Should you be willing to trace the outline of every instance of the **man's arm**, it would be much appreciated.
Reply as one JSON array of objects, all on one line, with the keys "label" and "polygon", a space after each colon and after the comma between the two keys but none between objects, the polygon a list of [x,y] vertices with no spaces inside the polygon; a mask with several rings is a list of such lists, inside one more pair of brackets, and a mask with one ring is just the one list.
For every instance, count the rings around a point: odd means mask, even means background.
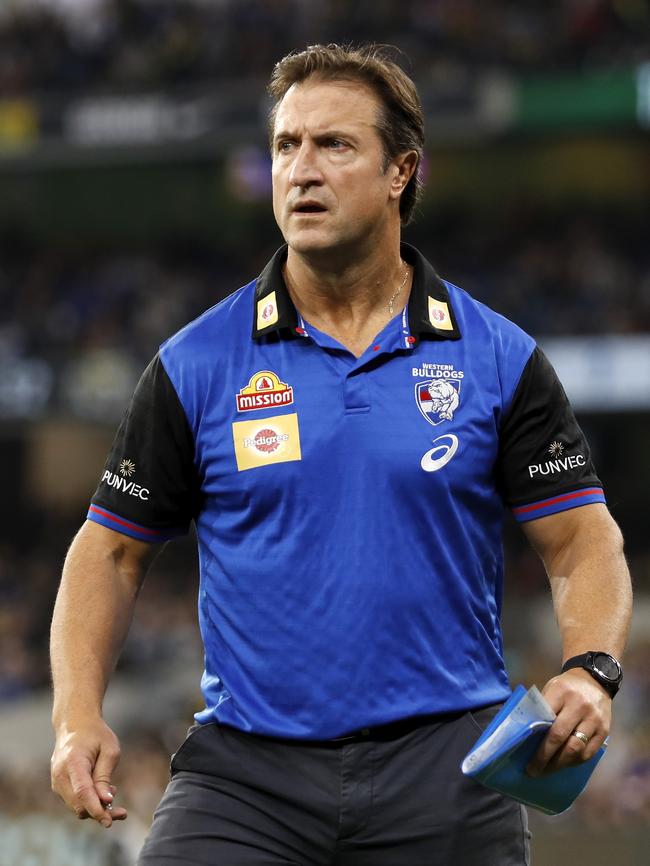
[{"label": "man's arm", "polygon": [[102,703],[107,686],[129,628],[136,599],[148,567],[161,548],[142,542],[87,521],[75,538],[67,555],[54,611],[51,634],[51,658],[54,692],[53,722],[57,741],[52,758],[52,788],[80,818],[90,817],[109,827],[113,821],[126,818],[126,810],[122,808],[109,809],[116,791],[111,784],[111,775],[119,759],[119,743],[115,735],[102,719]]},{"label": "man's arm", "polygon": [[[551,583],[554,608],[561,632],[563,660],[591,650],[604,651],[620,659],[626,642],[630,623],[632,600],[631,581],[623,553],[623,543],[620,531],[604,504],[590,504],[525,523],[523,528],[531,544],[542,558]],[[570,670],[551,679],[542,692],[558,716],[529,768],[532,775],[588,760],[600,747],[609,733],[611,718],[611,698],[603,687],[586,671],[580,668]],[[591,738],[587,746],[571,733],[577,729]]]}]

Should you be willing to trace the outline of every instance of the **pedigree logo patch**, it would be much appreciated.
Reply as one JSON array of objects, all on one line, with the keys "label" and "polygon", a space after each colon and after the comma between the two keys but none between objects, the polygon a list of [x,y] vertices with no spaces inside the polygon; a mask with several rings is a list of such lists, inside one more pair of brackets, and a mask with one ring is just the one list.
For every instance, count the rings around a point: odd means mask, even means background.
[{"label": "pedigree logo patch", "polygon": [[243,412],[272,407],[289,405],[293,403],[293,388],[280,380],[276,374],[270,371],[265,370],[255,373],[250,379],[248,385],[241,389],[236,396],[237,408],[239,412]]},{"label": "pedigree logo patch", "polygon": [[235,422],[232,425],[234,447],[238,470],[242,471],[275,463],[302,460],[297,413],[292,413],[258,420]]}]

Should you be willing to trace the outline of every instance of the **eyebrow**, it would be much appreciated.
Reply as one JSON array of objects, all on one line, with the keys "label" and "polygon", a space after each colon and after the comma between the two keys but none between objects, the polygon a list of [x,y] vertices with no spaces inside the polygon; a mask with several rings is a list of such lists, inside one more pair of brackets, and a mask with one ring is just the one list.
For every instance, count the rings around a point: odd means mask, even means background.
[{"label": "eyebrow", "polygon": [[[359,141],[358,136],[348,131],[333,129],[326,129],[321,132],[317,132],[313,137],[315,141],[319,142],[324,140],[335,139],[343,139],[356,144]],[[298,135],[286,129],[282,129],[274,134],[273,141],[274,144],[283,139],[295,139]]]}]

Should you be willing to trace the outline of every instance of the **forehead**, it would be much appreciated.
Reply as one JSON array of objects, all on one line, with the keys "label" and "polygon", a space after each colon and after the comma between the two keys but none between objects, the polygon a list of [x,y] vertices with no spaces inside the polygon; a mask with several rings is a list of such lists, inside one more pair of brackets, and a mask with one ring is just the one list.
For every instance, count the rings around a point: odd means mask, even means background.
[{"label": "forehead", "polygon": [[309,80],[291,86],[278,106],[275,118],[274,133],[307,131],[313,133],[329,129],[350,130],[351,134],[363,134],[376,129],[381,107],[378,97],[367,85],[356,81],[330,81]]}]

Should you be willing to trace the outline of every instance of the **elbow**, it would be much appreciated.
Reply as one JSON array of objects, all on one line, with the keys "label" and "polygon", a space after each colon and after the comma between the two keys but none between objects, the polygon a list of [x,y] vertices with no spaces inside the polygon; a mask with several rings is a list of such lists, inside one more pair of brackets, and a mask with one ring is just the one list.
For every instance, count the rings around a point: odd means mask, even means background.
[{"label": "elbow", "polygon": [[146,571],[141,559],[133,556],[127,544],[115,543],[106,553],[111,562],[113,572],[121,582],[128,586],[131,590],[135,599],[138,595],[143,583]]},{"label": "elbow", "polygon": [[623,535],[617,523],[608,512],[606,516],[605,524],[598,534],[597,539],[594,539],[595,543],[599,543],[605,545],[610,556],[623,561],[625,560],[625,545]]},{"label": "elbow", "polygon": [[632,593],[631,577],[627,565],[625,555],[625,547],[623,535],[618,525],[611,515],[607,514],[607,523],[593,544],[600,544],[605,560],[614,564],[612,572],[618,576],[617,584],[622,596],[627,598],[627,605],[631,608]]},{"label": "elbow", "polygon": [[100,571],[111,575],[130,590],[134,598],[138,595],[148,568],[160,547],[142,542],[94,523],[87,521],[82,527],[71,547],[71,553],[83,554],[87,561],[95,561]]}]

